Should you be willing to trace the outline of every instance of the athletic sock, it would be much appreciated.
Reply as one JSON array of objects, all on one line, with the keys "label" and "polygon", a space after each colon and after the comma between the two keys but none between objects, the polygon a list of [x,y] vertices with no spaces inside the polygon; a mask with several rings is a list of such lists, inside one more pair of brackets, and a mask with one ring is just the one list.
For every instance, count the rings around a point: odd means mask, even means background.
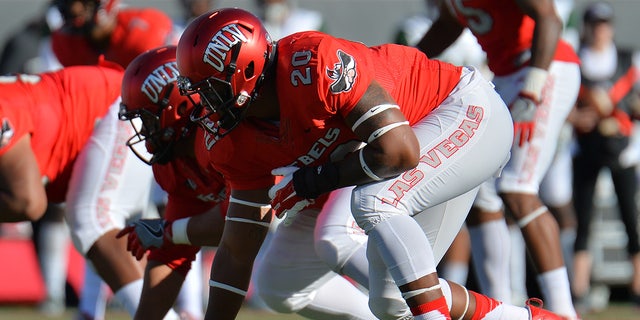
[{"label": "athletic sock", "polygon": [[569,283],[567,270],[564,266],[556,269],[539,274],[537,278],[544,300],[546,308],[551,311],[560,315],[567,316],[572,318],[576,318],[576,312],[572,301],[570,285]]},{"label": "athletic sock", "polygon": [[511,303],[511,281],[510,277],[504,276],[509,274],[509,258],[511,253],[510,236],[508,227],[504,219],[489,221],[473,227],[468,227],[471,239],[473,263],[481,290],[485,294],[506,303]]},{"label": "athletic sock", "polygon": [[87,261],[85,269],[84,281],[77,311],[87,318],[98,320],[105,319],[106,306],[110,289],[95,272],[92,267],[90,262]]},{"label": "athletic sock", "polygon": [[143,279],[138,279],[127,284],[121,287],[114,295],[115,297],[122,305],[132,317],[134,317],[137,309],[138,308],[143,286]]},{"label": "athletic sock", "polygon": [[446,300],[444,296],[437,299],[420,305],[416,307],[411,308],[411,311],[414,316],[414,320],[452,320],[447,305]]},{"label": "athletic sock", "polygon": [[511,303],[515,305],[524,305],[528,297],[526,282],[526,246],[520,228],[516,225],[509,225],[509,231],[511,247],[509,259],[510,263],[509,275],[510,275],[511,288],[512,296]]},{"label": "athletic sock", "polygon": [[202,285],[203,281],[202,264],[201,258],[202,253],[199,251],[191,265],[191,268],[187,274],[177,298],[176,307],[180,314],[186,313],[196,319],[200,319],[204,318],[203,286]]},{"label": "athletic sock", "polygon": [[468,292],[475,297],[475,312],[473,313],[472,320],[529,320],[529,314],[527,309],[522,307],[518,307],[508,304],[501,303],[501,302],[484,295],[471,291]]},{"label": "athletic sock", "polygon": [[40,227],[38,243],[40,249],[38,255],[46,290],[47,290],[47,297],[43,305],[46,310],[43,311],[53,314],[58,314],[64,311],[65,307],[66,293],[67,258],[69,239],[69,232],[65,223],[61,222],[42,221]]}]

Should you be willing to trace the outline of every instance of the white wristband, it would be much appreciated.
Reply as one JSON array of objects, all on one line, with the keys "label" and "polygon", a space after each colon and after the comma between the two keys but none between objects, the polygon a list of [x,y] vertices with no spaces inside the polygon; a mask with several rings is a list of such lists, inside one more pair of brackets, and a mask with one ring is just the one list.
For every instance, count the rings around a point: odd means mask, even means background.
[{"label": "white wristband", "polygon": [[186,217],[188,218],[184,218],[176,220],[172,223],[172,242],[175,244],[184,244],[189,245],[191,244],[188,238],[187,232],[187,228],[190,217]]},{"label": "white wristband", "polygon": [[542,97],[542,92],[547,80],[548,75],[548,71],[540,68],[534,67],[528,67],[527,71],[521,91],[532,95],[532,96],[536,101],[540,101]]}]

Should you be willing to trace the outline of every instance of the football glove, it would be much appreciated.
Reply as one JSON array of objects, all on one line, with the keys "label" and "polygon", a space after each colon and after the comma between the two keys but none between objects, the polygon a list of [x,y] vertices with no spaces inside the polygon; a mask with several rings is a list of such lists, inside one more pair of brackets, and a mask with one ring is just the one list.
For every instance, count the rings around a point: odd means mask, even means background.
[{"label": "football glove", "polygon": [[537,110],[537,103],[531,98],[521,94],[513,101],[509,107],[513,121],[514,127],[514,142],[518,144],[521,148],[526,142],[531,142],[535,128],[535,117]]},{"label": "football glove", "polygon": [[145,253],[152,248],[161,248],[170,244],[171,244],[172,223],[166,221],[162,219],[141,219],[132,223],[120,231],[115,237],[120,238],[127,235],[127,249],[137,260],[141,260]]},{"label": "football glove", "polygon": [[271,205],[277,217],[282,218],[286,213],[288,222],[300,211],[314,203],[314,200],[302,198],[296,194],[293,183],[293,174],[300,168],[291,166],[289,167],[282,167],[272,170],[272,175],[277,176],[283,176],[282,180],[271,188],[269,191],[269,196],[271,199]]},{"label": "football glove", "polygon": [[543,99],[543,93],[546,83],[548,75],[548,71],[537,67],[526,67],[521,89],[519,94],[513,102],[509,106],[514,124],[514,143],[516,143],[521,147],[527,142],[531,141],[534,135],[537,107]]}]

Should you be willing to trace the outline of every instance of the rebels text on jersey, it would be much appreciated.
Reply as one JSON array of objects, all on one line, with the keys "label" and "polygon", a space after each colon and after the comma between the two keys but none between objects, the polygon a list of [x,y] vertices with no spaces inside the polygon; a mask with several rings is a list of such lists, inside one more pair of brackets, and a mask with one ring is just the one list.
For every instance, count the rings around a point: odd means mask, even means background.
[{"label": "rebels text on jersey", "polygon": [[248,118],[224,138],[212,144],[206,134],[195,144],[202,143],[209,152],[211,162],[224,176],[233,189],[254,189],[270,187],[275,181],[270,169],[291,165],[301,166],[318,165],[328,161],[337,161],[362,144],[343,120],[364,94],[373,78],[390,92],[411,125],[425,117],[446,98],[459,81],[462,67],[427,59],[425,55],[413,48],[391,44],[368,48],[362,44],[311,31],[298,33],[281,39],[278,43],[276,74],[277,91],[281,114],[279,125]]},{"label": "rebels text on jersey", "polygon": [[[469,0],[463,1],[445,0],[448,9],[458,20],[464,26],[470,29],[487,55],[488,65],[492,72],[499,76],[512,73],[527,65],[531,56],[530,49],[532,44],[535,21],[524,13],[513,0]],[[558,43],[554,59],[560,61],[579,63],[579,59],[569,44],[561,39]]]},{"label": "rebels text on jersey", "polygon": [[48,181],[47,194],[52,202],[63,202],[68,181],[75,159],[93,131],[95,123],[103,116],[120,95],[120,89],[123,73],[121,69],[99,66],[76,66],[38,75],[20,75],[0,77],[0,116],[2,123],[2,139],[0,143],[0,156],[6,152],[21,136],[31,134],[31,146],[36,158],[42,175]]},{"label": "rebels text on jersey", "polygon": [[117,25],[104,52],[98,50],[82,34],[69,34],[62,29],[55,31],[52,35],[52,48],[57,58],[63,66],[96,64],[100,55],[104,55],[106,60],[115,62],[125,67],[136,57],[147,50],[161,46],[176,43],[172,20],[160,10],[149,8],[140,9],[130,8],[120,10],[117,15]]}]

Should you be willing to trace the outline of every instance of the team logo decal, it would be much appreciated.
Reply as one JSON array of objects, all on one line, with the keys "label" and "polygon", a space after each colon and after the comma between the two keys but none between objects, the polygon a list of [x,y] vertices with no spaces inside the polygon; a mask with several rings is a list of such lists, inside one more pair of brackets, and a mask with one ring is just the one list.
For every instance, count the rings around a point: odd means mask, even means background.
[{"label": "team logo decal", "polygon": [[228,54],[235,45],[248,42],[248,38],[244,35],[237,24],[230,24],[225,26],[215,34],[211,38],[204,52],[203,61],[204,62],[210,65],[219,72],[223,71],[225,67],[224,61],[226,60]]},{"label": "team logo decal", "polygon": [[337,94],[350,91],[354,83],[357,76],[356,67],[356,63],[353,57],[338,49],[337,54],[339,62],[335,63],[332,69],[328,67],[326,71],[327,75],[330,79],[334,80],[330,87],[330,91],[335,94]]},{"label": "team logo decal", "polygon": [[11,124],[7,118],[2,119],[2,125],[0,129],[0,148],[1,148],[7,145],[11,140],[14,135],[14,130]]},{"label": "team logo decal", "polygon": [[144,81],[141,88],[141,92],[147,96],[153,103],[158,103],[161,98],[161,94],[168,84],[177,80],[179,73],[177,66],[177,62],[172,62],[166,63],[161,66],[157,67],[154,71],[150,73]]}]

